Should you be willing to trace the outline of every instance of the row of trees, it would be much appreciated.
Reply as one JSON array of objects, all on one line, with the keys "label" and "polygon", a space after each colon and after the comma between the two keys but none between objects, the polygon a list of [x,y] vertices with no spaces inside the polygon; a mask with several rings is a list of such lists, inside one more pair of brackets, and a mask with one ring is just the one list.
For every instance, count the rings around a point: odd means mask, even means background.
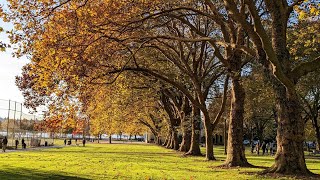
[{"label": "row of trees", "polygon": [[[35,108],[43,104],[49,104],[56,114],[76,104],[79,108],[73,115],[85,114],[90,120],[92,129],[96,134],[103,133],[111,134],[115,132],[113,127],[127,127],[126,131],[141,132],[140,123],[151,130],[159,144],[194,155],[200,155],[199,142],[201,120],[204,126],[207,161],[215,159],[213,152],[213,133],[222,118],[228,117],[228,132],[227,155],[224,166],[250,166],[246,158],[242,142],[245,129],[250,129],[253,123],[258,132],[274,118],[277,128],[277,151],[274,165],[266,171],[289,174],[309,174],[304,158],[303,145],[305,134],[304,128],[307,120],[311,120],[317,132],[319,106],[314,106],[314,101],[319,99],[309,87],[314,76],[309,74],[320,67],[318,21],[319,17],[318,2],[298,0],[294,1],[240,0],[186,0],[124,1],[96,0],[59,1],[43,0],[33,2],[21,0],[9,0],[8,10],[2,14],[4,19],[14,23],[15,29],[10,32],[12,42],[19,45],[16,56],[28,55],[32,61],[24,67],[22,75],[17,78],[17,84],[24,94],[27,106]],[[178,131],[182,133],[182,142],[179,147]],[[227,103],[229,108],[229,114],[224,113]],[[250,96],[245,104],[246,92]],[[210,106],[214,110],[209,113]],[[262,94],[270,97],[257,96]],[[254,120],[249,123],[246,119]]]}]

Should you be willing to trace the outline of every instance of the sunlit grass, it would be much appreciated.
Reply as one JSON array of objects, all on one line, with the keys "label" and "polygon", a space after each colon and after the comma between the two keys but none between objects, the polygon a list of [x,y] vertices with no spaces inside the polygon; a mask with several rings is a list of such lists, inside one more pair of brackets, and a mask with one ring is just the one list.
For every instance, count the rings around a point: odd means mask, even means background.
[{"label": "sunlit grass", "polygon": [[[232,179],[267,179],[264,177],[255,175],[253,172],[258,172],[263,170],[263,168],[245,168],[223,169],[214,167],[223,163],[225,157],[223,147],[215,147],[215,155],[218,161],[204,161],[204,157],[185,157],[175,151],[166,149],[158,146],[145,144],[89,144],[85,147],[77,146],[71,146],[60,148],[13,152],[0,154],[0,179],[82,179],[178,179],[223,179],[227,180]],[[260,156],[247,154],[249,162],[254,165],[266,167],[271,166],[274,160],[272,156]],[[320,174],[320,159],[307,159],[308,168],[315,173]]]}]

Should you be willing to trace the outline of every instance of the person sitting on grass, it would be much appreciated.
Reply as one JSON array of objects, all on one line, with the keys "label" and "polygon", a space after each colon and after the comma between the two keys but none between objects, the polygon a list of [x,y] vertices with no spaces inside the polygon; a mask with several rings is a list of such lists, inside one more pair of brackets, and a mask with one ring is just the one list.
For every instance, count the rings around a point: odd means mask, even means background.
[{"label": "person sitting on grass", "polygon": [[8,141],[6,136],[5,136],[2,142],[2,149],[4,153],[6,150]]}]

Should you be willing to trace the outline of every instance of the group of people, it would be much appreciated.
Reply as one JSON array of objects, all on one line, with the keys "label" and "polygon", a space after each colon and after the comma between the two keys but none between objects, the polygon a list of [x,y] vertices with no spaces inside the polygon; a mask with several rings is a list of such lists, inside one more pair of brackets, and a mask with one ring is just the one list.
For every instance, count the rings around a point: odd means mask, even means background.
[{"label": "group of people", "polygon": [[[5,135],[4,140],[3,138],[1,143],[2,147],[2,151],[5,152],[7,148],[8,140],[6,136]],[[22,147],[24,149],[26,149],[26,144],[24,139],[23,137],[21,141]],[[19,141],[17,138],[15,141],[15,149],[18,149]]]},{"label": "group of people", "polygon": [[[82,141],[83,147],[84,147],[86,143],[86,141],[84,137]],[[70,138],[68,141],[68,145],[71,145],[72,142]],[[67,139],[64,139],[64,144],[66,147],[67,143]],[[78,142],[77,144],[78,140],[79,139],[75,139],[75,144],[78,145]]]},{"label": "group of people", "polygon": [[[26,149],[26,144],[24,139],[23,137],[21,141],[22,147],[22,149]],[[17,138],[15,141],[15,149],[18,149],[19,141]]]},{"label": "group of people", "polygon": [[274,143],[272,142],[267,142],[263,141],[262,145],[259,140],[258,140],[256,144],[253,141],[251,144],[251,153],[254,153],[254,150],[259,156],[260,152],[260,148],[262,151],[262,155],[264,155],[270,153],[270,155],[274,155],[274,154],[276,150],[274,147]]}]

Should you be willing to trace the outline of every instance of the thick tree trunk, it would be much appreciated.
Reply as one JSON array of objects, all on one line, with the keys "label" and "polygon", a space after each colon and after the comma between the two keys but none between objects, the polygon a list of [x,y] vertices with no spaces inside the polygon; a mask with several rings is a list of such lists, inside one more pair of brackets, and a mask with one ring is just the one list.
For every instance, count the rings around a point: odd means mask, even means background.
[{"label": "thick tree trunk", "polygon": [[188,155],[192,155],[197,156],[201,155],[200,146],[199,148],[200,134],[200,125],[201,121],[200,114],[200,109],[193,106],[192,109],[192,113],[191,117],[192,122],[191,139],[191,143],[189,151],[185,154]]},{"label": "thick tree trunk", "polygon": [[277,100],[278,119],[277,138],[277,152],[275,156],[275,163],[272,167],[267,170],[267,172],[271,172],[285,174],[298,174],[296,175],[310,174],[310,171],[307,169],[305,161],[303,145],[304,137],[304,131],[305,123],[301,116],[301,109],[297,94],[290,93],[285,87],[278,83],[278,87],[275,88],[276,92]]},{"label": "thick tree trunk", "polygon": [[245,92],[240,82],[240,81],[239,77],[232,77],[231,102],[231,106],[229,123],[228,138],[227,151],[227,155],[224,166],[225,165],[229,167],[240,166],[248,166],[249,164],[245,156],[245,150],[243,144],[243,122],[244,106]]},{"label": "thick tree trunk", "polygon": [[208,112],[206,112],[204,113],[205,121],[204,119],[205,123],[204,121],[205,129],[205,134],[206,136],[205,135],[206,145],[206,160],[215,160],[213,150],[213,128],[211,123],[210,120]]},{"label": "thick tree trunk", "polygon": [[180,149],[179,148],[178,136],[176,130],[173,130],[172,133],[172,149],[176,150]]},{"label": "thick tree trunk", "polygon": [[189,148],[190,150],[191,140],[191,131],[186,128],[184,128],[183,131],[182,141],[179,151],[186,152],[188,152]]},{"label": "thick tree trunk", "polygon": [[182,138],[182,141],[180,146],[179,151],[186,152],[190,149],[191,141],[191,124],[190,117],[184,117],[182,118],[181,119]]}]

